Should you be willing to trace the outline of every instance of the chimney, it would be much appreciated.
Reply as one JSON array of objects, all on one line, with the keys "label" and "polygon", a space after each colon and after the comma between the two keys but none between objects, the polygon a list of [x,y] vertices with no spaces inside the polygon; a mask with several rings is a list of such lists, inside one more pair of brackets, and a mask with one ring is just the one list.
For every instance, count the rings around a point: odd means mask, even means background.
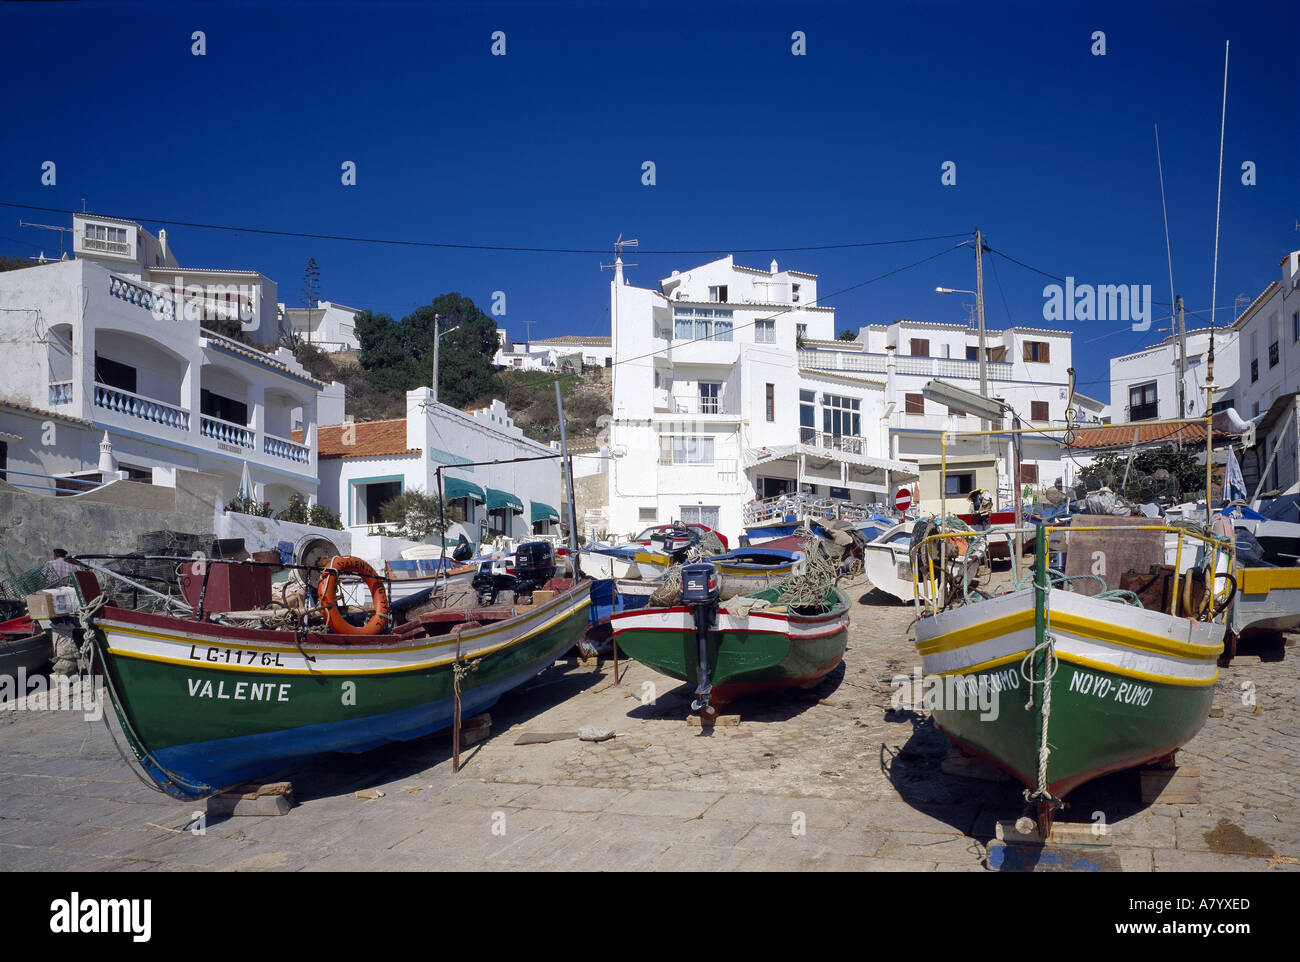
[{"label": "chimney", "polygon": [[98,469],[102,476],[106,477],[115,473],[117,470],[115,459],[112,453],[112,445],[109,440],[107,431],[106,430],[99,445],[99,452]]},{"label": "chimney", "polygon": [[164,265],[168,257],[167,238],[167,233],[165,229],[159,229],[158,239],[162,255]]},{"label": "chimney", "polygon": [[775,275],[778,271],[778,264],[775,258],[771,261],[770,270],[770,274]]}]

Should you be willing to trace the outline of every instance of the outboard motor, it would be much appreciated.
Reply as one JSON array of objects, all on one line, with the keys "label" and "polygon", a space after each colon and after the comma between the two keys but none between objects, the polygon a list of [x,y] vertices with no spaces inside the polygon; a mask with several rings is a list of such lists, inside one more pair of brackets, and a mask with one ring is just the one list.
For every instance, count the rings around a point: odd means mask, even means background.
[{"label": "outboard motor", "polygon": [[692,609],[695,625],[699,661],[697,697],[692,703],[692,709],[709,716],[716,714],[716,709],[710,706],[711,686],[708,652],[708,640],[710,629],[717,623],[718,605],[721,593],[721,579],[717,566],[707,561],[681,566],[681,602]]},{"label": "outboard motor", "polygon": [[463,563],[467,562],[473,557],[474,549],[464,534],[460,534],[456,548],[452,551],[452,559],[457,562]]},{"label": "outboard motor", "polygon": [[685,561],[688,550],[700,541],[697,531],[678,523],[664,533],[664,549],[670,556],[674,564],[681,564]]},{"label": "outboard motor", "polygon": [[480,565],[470,584],[476,592],[478,605],[482,607],[489,607],[496,604],[498,595],[501,590],[515,588],[515,578],[507,573],[504,561],[485,560]]},{"label": "outboard motor", "polygon": [[515,554],[515,562],[514,589],[516,600],[526,596],[530,601],[533,591],[541,588],[556,575],[556,564],[553,544],[539,541],[519,545]]}]

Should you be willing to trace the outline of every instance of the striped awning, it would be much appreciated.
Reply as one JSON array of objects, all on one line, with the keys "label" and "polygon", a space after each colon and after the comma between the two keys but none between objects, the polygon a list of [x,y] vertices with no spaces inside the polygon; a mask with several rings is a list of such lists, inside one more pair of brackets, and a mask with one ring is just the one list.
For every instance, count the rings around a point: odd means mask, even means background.
[{"label": "striped awning", "polygon": [[531,523],[545,522],[547,521],[559,523],[560,519],[558,511],[553,507],[544,503],[533,501],[531,503]]},{"label": "striped awning", "polygon": [[482,489],[473,483],[457,478],[443,477],[443,484],[444,496],[449,500],[468,498],[475,503],[484,503],[486,498]]},{"label": "striped awning", "polygon": [[524,507],[519,498],[508,492],[489,487],[486,493],[486,504],[489,511],[496,510],[508,509],[515,514],[520,514],[524,513]]}]

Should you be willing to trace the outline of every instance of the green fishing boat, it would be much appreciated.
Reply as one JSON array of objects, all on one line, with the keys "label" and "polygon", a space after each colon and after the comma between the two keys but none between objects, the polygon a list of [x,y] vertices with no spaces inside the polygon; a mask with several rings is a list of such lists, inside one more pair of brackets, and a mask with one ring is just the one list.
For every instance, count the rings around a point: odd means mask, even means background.
[{"label": "green fishing boat", "polygon": [[780,588],[765,589],[738,600],[754,603],[719,606],[719,574],[716,565],[706,563],[682,567],[682,603],[667,607],[648,607],[612,615],[610,624],[620,651],[664,675],[698,685],[694,707],[710,715],[721,705],[752,692],[815,686],[842,661],[848,638],[849,602],[835,586],[828,586],[821,604],[794,606],[779,603]]},{"label": "green fishing boat", "polygon": [[[937,726],[962,750],[992,761],[1024,783],[1045,835],[1061,802],[1072,789],[1099,776],[1171,756],[1200,730],[1209,713],[1225,631],[1222,616],[1220,581],[1229,581],[1230,555],[1217,540],[1157,525],[1144,529],[1073,526],[1069,536],[1082,547],[1084,533],[1096,533],[1088,557],[1119,550],[1124,539],[1150,532],[1159,550],[1166,532],[1206,544],[1208,601],[1187,605],[1193,575],[1170,570],[1157,575],[1127,576],[1130,586],[1140,581],[1156,590],[1102,590],[1092,597],[1046,566],[1047,529],[1039,524],[1033,584],[995,597],[942,610],[928,609],[915,625],[923,674],[920,706],[931,711]],[[940,586],[927,593],[926,578],[918,585],[918,605],[943,597]],[[932,538],[917,548],[922,552],[937,542]]]}]

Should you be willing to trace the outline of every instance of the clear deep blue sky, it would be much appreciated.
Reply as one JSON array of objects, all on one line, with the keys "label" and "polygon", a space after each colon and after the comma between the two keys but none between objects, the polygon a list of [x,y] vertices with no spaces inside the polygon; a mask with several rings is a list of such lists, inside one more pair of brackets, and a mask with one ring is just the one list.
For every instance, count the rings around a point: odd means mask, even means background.
[{"label": "clear deep blue sky", "polygon": [[[762,268],[770,262],[818,274],[822,296],[937,252],[956,241],[793,253],[788,248],[985,230],[988,244],[1047,272],[1093,283],[1150,283],[1157,301],[1170,301],[1153,128],[1159,122],[1177,289],[1191,311],[1209,309],[1224,40],[1231,45],[1217,321],[1230,322],[1236,295],[1254,296],[1275,277],[1281,256],[1300,246],[1297,20],[1281,3],[1177,3],[1140,6],[920,3],[811,5],[714,3],[205,5],[80,3],[0,5],[0,201],[134,217],[156,232],[162,220],[471,244],[608,249],[620,232],[652,250],[756,249],[736,262]],[[459,290],[487,309],[494,290],[506,292],[507,315],[497,321],[519,339],[529,318],[534,336],[609,332],[607,255],[448,251],[242,234],[175,226],[167,229],[182,266],[256,269],[278,281],[281,301],[301,306],[304,264],[318,259],[322,297],[399,316],[445,291]],[[975,287],[970,248],[823,302],[836,308],[840,329],[901,318],[964,322],[963,297],[933,295],[934,286]],[[1043,277],[986,256],[987,323],[1042,325]],[[1110,322],[1075,325],[1080,390],[1108,400],[1106,359],[1158,339]],[[58,252],[57,236],[17,222],[71,223],[66,216],[0,207],[0,253]],[[629,253],[631,282],[645,287],[713,256]],[[493,30],[506,31],[507,56],[489,55]],[[191,55],[191,31],[206,31],[207,56]],[[43,161],[57,162],[57,186],[39,184]],[[957,186],[940,185],[940,164],[957,163]],[[1106,31],[1106,56],[1090,55],[1092,31]],[[342,186],[340,164],[357,163],[357,187]],[[1241,164],[1257,164],[1257,186],[1241,186]],[[792,31],[806,33],[807,56],[792,56]],[[657,164],[655,187],[640,183],[645,160]]]}]

